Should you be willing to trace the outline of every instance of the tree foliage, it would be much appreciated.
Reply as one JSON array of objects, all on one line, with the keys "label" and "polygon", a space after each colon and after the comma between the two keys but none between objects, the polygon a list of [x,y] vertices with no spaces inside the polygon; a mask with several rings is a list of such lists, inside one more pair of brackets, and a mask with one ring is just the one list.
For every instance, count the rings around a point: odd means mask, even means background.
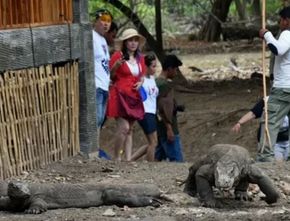
[{"label": "tree foliage", "polygon": [[[250,22],[256,21],[259,26],[261,10],[260,0],[185,0],[181,1],[177,0],[158,0],[161,4],[160,10],[162,23],[158,23],[156,20],[156,10],[155,6],[156,0],[126,0],[118,1],[124,6],[117,6],[111,3],[117,2],[114,0],[89,0],[89,11],[92,12],[98,8],[103,7],[108,8],[113,14],[121,29],[125,26],[130,26],[142,23],[143,29],[145,28],[155,41],[158,35],[160,38],[160,33],[156,33],[156,25],[162,25],[162,36],[167,34],[182,33],[190,34],[190,31],[196,31],[197,28],[200,29],[200,38],[204,40],[214,41],[218,40],[222,29],[221,24],[230,21],[239,21],[244,20]],[[268,19],[275,16],[282,6],[289,5],[290,0],[266,0],[266,15]],[[123,10],[117,7],[128,7],[138,18],[140,22],[134,23],[132,16],[124,16]],[[191,30],[187,30],[181,25],[182,21],[186,21],[191,22],[193,26]]]}]

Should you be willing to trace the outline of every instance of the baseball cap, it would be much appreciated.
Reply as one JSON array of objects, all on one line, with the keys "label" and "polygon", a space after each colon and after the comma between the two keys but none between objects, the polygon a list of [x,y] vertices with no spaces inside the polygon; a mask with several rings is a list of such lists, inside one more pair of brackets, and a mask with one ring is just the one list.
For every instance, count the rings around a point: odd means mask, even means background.
[{"label": "baseball cap", "polygon": [[112,21],[113,17],[109,10],[108,10],[104,8],[99,8],[101,9],[97,9],[94,14],[95,18],[97,19],[104,15],[109,15],[111,18]]},{"label": "baseball cap", "polygon": [[181,66],[183,64],[179,58],[176,55],[172,54],[168,54],[170,55],[166,55],[162,63],[162,68],[165,70],[169,68],[175,68]]},{"label": "baseball cap", "polygon": [[290,6],[286,7],[284,7],[279,13],[279,15],[283,18],[290,18]]}]

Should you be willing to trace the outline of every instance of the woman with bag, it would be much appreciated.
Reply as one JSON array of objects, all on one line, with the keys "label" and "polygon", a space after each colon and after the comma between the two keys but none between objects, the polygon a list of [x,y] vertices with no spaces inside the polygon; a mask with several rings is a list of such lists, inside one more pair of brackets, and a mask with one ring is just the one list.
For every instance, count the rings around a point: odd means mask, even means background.
[{"label": "woman with bag", "polygon": [[110,88],[107,110],[107,116],[116,119],[117,129],[115,136],[114,151],[114,160],[121,161],[121,151],[125,149],[125,158],[127,162],[131,159],[132,149],[132,128],[135,121],[143,119],[144,115],[144,109],[142,99],[139,90],[143,82],[143,77],[146,71],[146,68],[143,56],[140,51],[146,41],[144,37],[138,33],[135,29],[131,28],[124,30],[120,37],[115,42],[116,51],[112,56],[109,65],[110,67],[112,84]]}]

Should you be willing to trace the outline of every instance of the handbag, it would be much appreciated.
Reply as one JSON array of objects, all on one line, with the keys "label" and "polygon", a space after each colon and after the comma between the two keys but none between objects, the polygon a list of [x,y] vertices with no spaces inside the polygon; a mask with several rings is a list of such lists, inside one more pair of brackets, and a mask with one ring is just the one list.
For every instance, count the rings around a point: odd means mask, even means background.
[{"label": "handbag", "polygon": [[120,104],[120,116],[126,119],[133,120],[142,120],[145,114],[142,100],[139,98],[133,97],[117,89],[117,92]]},{"label": "handbag", "polygon": [[143,102],[147,99],[147,95],[145,90],[143,86],[142,85],[139,89],[139,93],[141,97]]}]

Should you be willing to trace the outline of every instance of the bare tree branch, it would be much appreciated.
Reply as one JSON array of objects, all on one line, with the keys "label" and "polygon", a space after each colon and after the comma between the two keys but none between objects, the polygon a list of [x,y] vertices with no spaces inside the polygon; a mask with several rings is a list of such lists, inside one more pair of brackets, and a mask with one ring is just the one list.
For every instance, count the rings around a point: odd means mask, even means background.
[{"label": "bare tree branch", "polygon": [[128,7],[118,0],[104,0],[104,1],[109,3],[120,10],[127,18],[129,18],[138,30],[140,34],[141,34],[145,37],[147,41],[147,45],[153,50],[160,61],[162,61],[164,57],[164,50],[163,52],[162,47],[159,46],[157,41],[154,38],[149,32],[145,26],[141,21],[136,13],[135,13]]}]

